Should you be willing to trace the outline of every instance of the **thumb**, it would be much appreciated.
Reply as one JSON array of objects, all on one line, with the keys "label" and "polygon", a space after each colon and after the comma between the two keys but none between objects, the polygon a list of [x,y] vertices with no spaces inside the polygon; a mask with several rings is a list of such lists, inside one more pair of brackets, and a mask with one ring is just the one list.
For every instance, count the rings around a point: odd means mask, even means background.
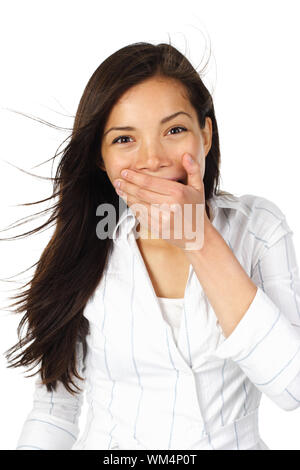
[{"label": "thumb", "polygon": [[194,159],[190,154],[186,153],[185,153],[183,157],[183,165],[187,173],[187,185],[194,187],[196,190],[201,191],[203,188],[202,172],[201,169],[199,162]]}]

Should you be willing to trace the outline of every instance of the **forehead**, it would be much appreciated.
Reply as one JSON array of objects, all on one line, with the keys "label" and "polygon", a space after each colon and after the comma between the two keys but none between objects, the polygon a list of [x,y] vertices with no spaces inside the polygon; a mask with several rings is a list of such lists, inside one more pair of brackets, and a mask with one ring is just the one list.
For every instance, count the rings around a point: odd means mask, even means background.
[{"label": "forehead", "polygon": [[110,115],[111,118],[118,114],[141,109],[145,112],[145,110],[161,110],[169,108],[172,111],[174,107],[178,106],[183,109],[187,109],[191,110],[192,107],[187,95],[187,92],[184,85],[179,81],[174,79],[153,77],[128,89],[119,99],[112,108]]}]

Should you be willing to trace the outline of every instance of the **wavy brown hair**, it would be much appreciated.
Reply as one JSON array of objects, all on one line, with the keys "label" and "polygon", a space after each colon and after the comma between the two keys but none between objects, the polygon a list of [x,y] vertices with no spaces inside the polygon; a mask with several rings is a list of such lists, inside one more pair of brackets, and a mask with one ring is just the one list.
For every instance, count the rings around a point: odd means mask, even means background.
[{"label": "wavy brown hair", "polygon": [[[101,171],[101,141],[106,121],[113,106],[129,88],[155,76],[159,76],[179,80],[184,87],[190,102],[196,111],[201,129],[205,126],[205,117],[210,117],[212,124],[212,144],[206,159],[204,182],[206,199],[225,192],[219,191],[219,169],[220,161],[219,138],[212,97],[201,78],[201,73],[196,70],[185,56],[171,44],[163,43],[156,45],[144,42],[138,42],[119,49],[100,64],[89,79],[79,103],[69,140],[62,153],[53,182],[53,192],[49,198],[23,205],[37,204],[49,200],[56,201],[51,207],[35,215],[49,213],[51,214],[46,222],[33,230],[14,237],[1,239],[6,240],[29,235],[54,224],[55,230],[38,261],[31,281],[25,284],[18,294],[10,298],[17,301],[8,306],[15,307],[13,313],[25,312],[20,321],[17,331],[19,341],[5,353],[10,367],[24,367],[40,365],[38,372],[48,391],[56,390],[57,381],[61,381],[70,393],[74,394],[82,391],[73,383],[74,377],[83,380],[78,371],[77,342],[82,343],[84,361],[87,351],[86,337],[89,332],[89,323],[83,314],[84,308],[100,281],[111,251],[113,242],[111,238],[99,239],[96,233],[97,218],[96,211],[100,204],[109,203],[114,205],[119,220],[119,199],[105,171]],[[22,331],[26,324],[28,329],[22,339]],[[209,209],[206,203],[206,210],[209,217]],[[56,150],[53,159],[59,155]],[[78,391],[71,389],[72,384]]]}]

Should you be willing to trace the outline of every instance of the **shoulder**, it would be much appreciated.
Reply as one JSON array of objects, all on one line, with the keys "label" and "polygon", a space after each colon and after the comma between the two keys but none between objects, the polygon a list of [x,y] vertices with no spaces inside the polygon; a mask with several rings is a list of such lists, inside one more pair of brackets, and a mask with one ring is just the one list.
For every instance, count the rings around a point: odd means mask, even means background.
[{"label": "shoulder", "polygon": [[262,196],[251,194],[245,194],[238,196],[229,193],[214,196],[214,205],[220,207],[224,215],[223,221],[228,226],[229,242],[231,248],[248,269],[252,272],[258,261],[273,247],[278,243],[287,235],[292,236],[293,232],[288,224],[283,210],[279,203]]},{"label": "shoulder", "polygon": [[254,231],[257,236],[264,240],[267,245],[269,245],[274,242],[273,235],[291,231],[286,221],[286,217],[283,211],[277,202],[271,200],[265,197],[250,194],[246,194],[239,197],[241,203],[249,209],[249,225],[248,230]]},{"label": "shoulder", "polygon": [[284,235],[292,231],[288,225],[283,211],[278,203],[267,198],[252,194],[245,194],[239,196],[221,191],[213,197],[211,204],[214,209],[221,210],[239,241],[248,246],[257,244],[263,246],[267,249],[279,240]]},{"label": "shoulder", "polygon": [[246,195],[236,196],[237,206],[241,215],[237,226],[239,231],[244,233],[244,238],[240,236],[243,240],[247,248],[251,253],[253,263],[255,264],[259,258],[287,234],[294,234],[287,222],[284,212],[278,203],[265,197],[251,194],[244,194]]},{"label": "shoulder", "polygon": [[264,197],[252,194],[246,194],[238,196],[230,193],[220,192],[220,194],[214,197],[213,205],[217,206],[220,208],[231,210],[231,217],[239,220],[240,231],[243,226],[249,230],[254,229],[261,235],[268,236],[274,228],[285,221],[285,215],[278,204],[271,200]]},{"label": "shoulder", "polygon": [[259,218],[260,214],[263,214],[263,218],[267,217],[268,222],[272,224],[285,219],[285,215],[278,205],[273,201],[264,197],[256,195],[250,194],[246,194],[238,197],[241,203],[249,208],[251,212],[253,217]]}]

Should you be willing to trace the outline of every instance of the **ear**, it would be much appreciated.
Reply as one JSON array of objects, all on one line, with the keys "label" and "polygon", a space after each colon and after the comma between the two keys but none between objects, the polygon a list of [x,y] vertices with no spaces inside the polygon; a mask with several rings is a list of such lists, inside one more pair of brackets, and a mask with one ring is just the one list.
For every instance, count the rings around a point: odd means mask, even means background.
[{"label": "ear", "polygon": [[206,117],[205,123],[205,127],[201,130],[202,132],[204,149],[205,151],[205,159],[207,155],[208,154],[211,147],[212,141],[212,121],[210,117]]}]

